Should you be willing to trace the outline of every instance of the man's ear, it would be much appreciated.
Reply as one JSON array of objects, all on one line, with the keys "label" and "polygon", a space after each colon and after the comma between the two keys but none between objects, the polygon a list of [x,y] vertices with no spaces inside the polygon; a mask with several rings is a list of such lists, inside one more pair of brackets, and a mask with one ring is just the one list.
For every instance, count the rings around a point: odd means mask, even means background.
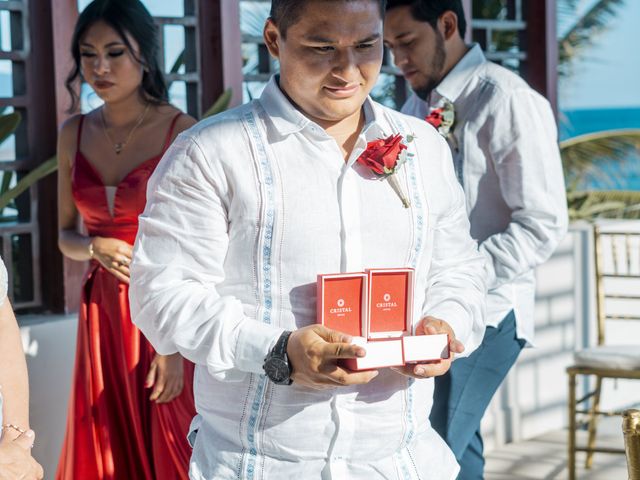
[{"label": "man's ear", "polygon": [[274,58],[279,59],[280,53],[280,42],[281,36],[280,32],[278,28],[275,24],[271,18],[266,21],[263,33],[264,40],[267,48],[269,52]]},{"label": "man's ear", "polygon": [[443,37],[445,41],[451,39],[454,35],[458,35],[458,20],[457,16],[454,12],[449,10],[443,13],[440,17],[438,22],[438,26]]}]

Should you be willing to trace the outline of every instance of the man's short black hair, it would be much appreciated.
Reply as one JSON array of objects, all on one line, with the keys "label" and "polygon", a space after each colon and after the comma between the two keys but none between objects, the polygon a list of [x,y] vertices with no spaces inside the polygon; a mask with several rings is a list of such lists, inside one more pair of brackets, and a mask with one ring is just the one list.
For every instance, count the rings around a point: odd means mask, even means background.
[{"label": "man's short black hair", "polygon": [[437,22],[441,15],[448,11],[452,11],[457,15],[458,23],[458,28],[460,35],[464,40],[467,26],[464,12],[461,0],[387,0],[386,11],[401,6],[410,6],[412,14],[415,20],[419,21],[428,22],[434,29],[437,28]]},{"label": "man's short black hair", "polygon": [[[278,28],[282,36],[286,38],[286,32],[289,27],[298,21],[307,3],[311,1],[316,1],[333,2],[340,1],[347,2],[356,0],[272,0],[270,14],[270,18]],[[369,0],[378,2],[381,16],[383,19],[385,14],[387,0]]]}]

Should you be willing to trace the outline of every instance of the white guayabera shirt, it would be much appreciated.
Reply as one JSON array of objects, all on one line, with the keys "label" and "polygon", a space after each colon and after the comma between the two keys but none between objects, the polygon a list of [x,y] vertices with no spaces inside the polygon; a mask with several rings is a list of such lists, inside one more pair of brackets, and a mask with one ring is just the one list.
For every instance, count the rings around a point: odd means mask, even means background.
[{"label": "white guayabera shirt", "polygon": [[[450,450],[430,426],[428,418],[432,401],[433,379],[415,381],[387,369],[367,385],[318,390],[297,386],[275,386],[263,376],[264,357],[282,332],[316,323],[316,276],[321,273],[360,271],[366,267],[416,267],[415,324],[427,313],[446,320],[471,352],[483,337],[484,261],[471,237],[461,189],[455,177],[447,144],[425,123],[389,110],[369,100],[365,103],[366,125],[347,164],[334,140],[292,106],[272,78],[259,100],[202,122],[180,136],[166,154],[148,184],[148,203],[142,216],[132,264],[130,297],[133,319],[161,354],[177,352],[196,363],[195,395],[198,414],[191,429],[198,429],[190,469],[192,479],[331,479],[410,478],[455,479],[458,468]],[[369,171],[355,162],[367,142],[398,131],[417,136],[408,149],[415,156],[402,167],[401,182],[413,205],[406,210],[388,182],[372,180]]]},{"label": "white guayabera shirt", "polygon": [[489,293],[487,299],[487,326],[497,326],[509,311],[515,310],[518,337],[532,343],[534,335],[534,321],[535,267],[548,259],[567,230],[567,211],[564,179],[557,141],[557,126],[548,101],[530,88],[519,76],[485,59],[480,47],[476,43],[433,92],[428,103],[413,94],[403,107],[401,112],[424,119],[432,108],[439,108],[445,101],[453,102],[455,110],[454,140],[450,142],[457,176],[465,191],[472,235],[480,244],[480,250],[488,260]]}]

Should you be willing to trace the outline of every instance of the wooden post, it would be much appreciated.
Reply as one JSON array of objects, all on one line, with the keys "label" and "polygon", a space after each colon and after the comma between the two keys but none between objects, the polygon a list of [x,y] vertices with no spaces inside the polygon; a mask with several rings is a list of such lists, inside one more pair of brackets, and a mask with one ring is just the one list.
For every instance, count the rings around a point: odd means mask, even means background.
[{"label": "wooden post", "polygon": [[[73,66],[73,60],[71,56],[71,41],[78,15],[77,0],[50,0],[52,6],[50,16],[52,35],[49,48],[51,49],[49,57],[53,59],[52,69],[55,88],[54,93],[55,103],[49,99],[49,103],[55,106],[55,124],[51,126],[51,133],[56,134],[63,122],[73,114],[67,111],[70,105],[70,98],[65,86],[65,81]],[[79,262],[63,257],[60,263],[63,276],[59,283],[59,290],[55,294],[63,299],[63,308],[65,312],[75,312],[79,309],[82,277],[86,268],[86,262]],[[51,222],[55,221],[55,230],[51,230],[47,237],[42,236],[43,243],[49,243],[57,252],[57,192],[49,197],[50,212]],[[57,176],[53,174],[48,181],[56,182]],[[45,264],[43,268],[52,268],[50,264]],[[44,289],[48,290],[51,286],[45,284]]]},{"label": "wooden post", "polygon": [[201,79],[201,111],[205,112],[228,87],[233,89],[232,105],[242,104],[242,63],[239,0],[197,0],[197,9],[199,36],[198,48],[199,62],[199,68]]},{"label": "wooden post", "polygon": [[576,417],[576,374],[572,371],[568,371],[568,390],[569,394],[568,403],[568,442],[567,446],[568,450],[568,476],[569,480],[575,480],[576,456]]},{"label": "wooden post", "polygon": [[[28,145],[29,168],[33,168],[55,155],[57,138],[56,104],[54,100],[56,95],[56,83],[54,74],[53,41],[53,24],[52,17],[58,6],[48,2],[28,2],[29,38],[24,40],[30,42],[29,54],[24,65],[25,93],[27,101],[25,123]],[[39,258],[33,258],[40,266],[40,278],[34,278],[34,282],[40,283],[42,295],[42,304],[45,309],[55,312],[63,312],[64,306],[63,260],[57,245],[57,185],[56,176],[52,175],[40,181],[37,186],[38,198],[35,210],[31,214],[38,219],[39,228],[33,239],[39,243]]]},{"label": "wooden post", "polygon": [[527,23],[527,29],[525,37],[525,46],[528,57],[523,66],[523,75],[531,86],[547,98],[551,104],[555,112],[557,112],[557,82],[558,76],[557,69],[558,49],[556,33],[556,0],[526,0],[524,5],[525,11],[525,19]]}]

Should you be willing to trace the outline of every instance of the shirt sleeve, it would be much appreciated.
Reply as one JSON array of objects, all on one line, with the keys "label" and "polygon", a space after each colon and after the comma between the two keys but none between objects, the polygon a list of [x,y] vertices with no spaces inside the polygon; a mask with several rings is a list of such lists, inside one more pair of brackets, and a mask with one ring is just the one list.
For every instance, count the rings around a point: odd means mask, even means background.
[{"label": "shirt sleeve", "polygon": [[504,200],[512,212],[510,222],[505,230],[489,237],[480,245],[480,250],[487,258],[487,270],[490,290],[509,282],[547,260],[566,233],[568,225],[566,194],[562,166],[557,139],[557,129],[555,120],[549,104],[543,97],[528,88],[515,91],[497,107],[493,115],[494,126],[490,150]]},{"label": "shirt sleeve", "polygon": [[139,230],[135,244],[131,272],[130,299],[132,319],[160,354],[179,353],[196,364],[205,366],[217,380],[236,381],[242,380],[248,372],[261,373],[264,357],[283,331],[247,317],[240,299],[218,293],[217,287],[225,278],[224,263],[228,246],[228,222],[224,198],[229,195],[226,179],[219,162],[214,158],[207,158],[193,137],[182,134],[167,152],[149,181],[147,192],[147,205],[139,220]]},{"label": "shirt sleeve", "polygon": [[447,208],[435,219],[431,264],[429,270],[423,317],[429,315],[445,321],[451,326],[457,338],[465,347],[465,352],[461,356],[467,356],[476,349],[481,342],[485,332],[485,298],[486,294],[485,271],[485,258],[479,253],[476,241],[470,236],[470,226],[466,210],[464,193],[455,175],[450,150],[444,140],[441,138],[443,157],[441,162],[444,179],[448,187],[450,201]]}]

